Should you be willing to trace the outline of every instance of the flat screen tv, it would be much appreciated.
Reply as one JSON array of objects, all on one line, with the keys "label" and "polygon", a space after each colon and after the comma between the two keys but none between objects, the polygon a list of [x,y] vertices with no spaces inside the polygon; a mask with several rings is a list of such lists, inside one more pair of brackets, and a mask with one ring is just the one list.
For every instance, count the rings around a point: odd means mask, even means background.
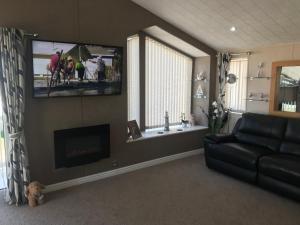
[{"label": "flat screen tv", "polygon": [[121,94],[122,66],[122,61],[123,57],[122,52],[122,47],[75,43],[68,43],[48,41],[32,40],[33,66],[33,96],[38,98],[47,97],[83,96],[102,95],[114,95]]}]

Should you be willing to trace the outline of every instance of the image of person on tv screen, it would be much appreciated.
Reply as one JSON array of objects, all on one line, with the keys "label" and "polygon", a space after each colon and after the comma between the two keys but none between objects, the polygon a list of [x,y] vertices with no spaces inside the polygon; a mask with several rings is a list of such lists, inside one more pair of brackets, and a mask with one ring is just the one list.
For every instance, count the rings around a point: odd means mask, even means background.
[{"label": "image of person on tv screen", "polygon": [[105,71],[106,67],[104,60],[103,61],[102,57],[98,57],[97,62],[98,79],[98,81],[101,81],[106,79]]},{"label": "image of person on tv screen", "polygon": [[79,79],[81,81],[83,81],[84,76],[85,72],[85,67],[82,62],[82,60],[80,60],[80,61],[76,63],[75,69],[77,70]]},{"label": "image of person on tv screen", "polygon": [[65,67],[64,82],[65,84],[65,79],[67,79],[67,84],[70,84],[70,81],[73,77],[74,79],[75,71],[75,64],[73,59],[70,55],[69,57],[68,55],[67,60]]},{"label": "image of person on tv screen", "polygon": [[51,73],[54,73],[57,68],[61,55],[61,54],[58,50],[56,53],[51,56],[50,61],[50,67],[49,65],[50,69],[49,67]]},{"label": "image of person on tv screen", "polygon": [[61,52],[58,51],[50,57],[50,62],[47,66],[47,68],[51,73],[52,74],[55,81],[55,83],[60,83],[60,71],[62,67],[61,62]]},{"label": "image of person on tv screen", "polygon": [[98,81],[102,81],[106,79],[106,73],[105,75],[106,66],[104,61],[100,55],[98,58],[97,56],[97,61],[92,60],[88,60],[91,62],[97,65],[96,71],[95,72],[97,75],[97,79]]}]

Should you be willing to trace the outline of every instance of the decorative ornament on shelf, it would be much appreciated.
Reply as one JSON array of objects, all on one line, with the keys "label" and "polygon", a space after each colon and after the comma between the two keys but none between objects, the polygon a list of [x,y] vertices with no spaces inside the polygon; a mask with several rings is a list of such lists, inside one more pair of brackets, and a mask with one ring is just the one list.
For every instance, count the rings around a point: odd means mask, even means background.
[{"label": "decorative ornament on shelf", "polygon": [[251,101],[255,101],[268,102],[269,100],[269,95],[266,93],[257,93],[251,92],[248,94],[248,98],[245,100]]},{"label": "decorative ornament on shelf", "polygon": [[181,123],[183,128],[187,128],[189,124],[189,120],[186,120],[185,115],[185,113],[181,113]]},{"label": "decorative ornament on shelf", "polygon": [[165,113],[165,120],[164,131],[169,131],[170,130],[169,127],[169,116],[167,110]]},{"label": "decorative ornament on shelf", "polygon": [[206,72],[204,71],[202,71],[197,74],[196,75],[195,81],[200,81],[207,82]]},{"label": "decorative ornament on shelf", "polygon": [[258,66],[257,77],[263,77],[263,70],[264,64],[265,63],[261,62],[257,65],[257,68]]},{"label": "decorative ornament on shelf", "polygon": [[235,74],[231,73],[227,75],[226,78],[226,83],[231,84],[232,84],[236,83],[237,79],[237,76]]},{"label": "decorative ornament on shelf", "polygon": [[281,111],[286,112],[297,112],[297,102],[295,101],[283,101],[281,104]]},{"label": "decorative ornament on shelf", "polygon": [[195,95],[195,98],[201,98],[206,99],[206,96],[202,88],[202,86],[203,85],[199,84]]}]

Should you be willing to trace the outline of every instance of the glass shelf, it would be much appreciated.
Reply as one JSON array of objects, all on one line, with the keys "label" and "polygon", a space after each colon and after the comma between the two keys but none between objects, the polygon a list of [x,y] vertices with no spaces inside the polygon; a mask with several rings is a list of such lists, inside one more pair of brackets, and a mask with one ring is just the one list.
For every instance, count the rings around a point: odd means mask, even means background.
[{"label": "glass shelf", "polygon": [[200,81],[201,81],[205,83],[207,82],[207,79],[205,78],[201,79],[195,78],[194,80],[195,82]]},{"label": "glass shelf", "polygon": [[249,101],[256,101],[265,102],[269,102],[269,99],[256,99],[252,98],[248,98],[244,100]]},{"label": "glass shelf", "polygon": [[203,95],[194,95],[194,98],[197,99],[207,99],[207,96]]},{"label": "glass shelf", "polygon": [[259,77],[251,76],[246,77],[250,80],[261,79],[267,79],[268,80],[272,78],[270,77]]},{"label": "glass shelf", "polygon": [[296,88],[300,87],[299,85],[292,85],[294,86],[290,85],[288,86],[280,86],[280,88]]}]

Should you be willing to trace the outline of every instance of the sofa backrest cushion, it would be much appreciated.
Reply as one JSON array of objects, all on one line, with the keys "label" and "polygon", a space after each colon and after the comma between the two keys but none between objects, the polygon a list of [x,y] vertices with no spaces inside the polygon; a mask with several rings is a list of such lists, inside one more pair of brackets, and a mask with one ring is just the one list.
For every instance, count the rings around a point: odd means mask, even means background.
[{"label": "sofa backrest cushion", "polygon": [[245,143],[266,147],[274,151],[279,150],[280,144],[285,132],[287,120],[288,119],[268,115],[249,113],[244,113],[239,128],[235,135],[238,141]]},{"label": "sofa backrest cushion", "polygon": [[235,135],[238,131],[242,121],[242,118],[239,118],[236,122],[235,126],[233,127],[232,134]]},{"label": "sofa backrest cushion", "polygon": [[286,131],[280,148],[280,152],[288,153],[293,154],[300,155],[300,119],[288,119]]}]

